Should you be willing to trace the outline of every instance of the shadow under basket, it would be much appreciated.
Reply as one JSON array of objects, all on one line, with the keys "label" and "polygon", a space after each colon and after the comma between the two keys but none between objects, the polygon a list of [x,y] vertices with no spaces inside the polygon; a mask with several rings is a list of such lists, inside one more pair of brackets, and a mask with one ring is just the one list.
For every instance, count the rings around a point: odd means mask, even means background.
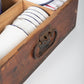
[{"label": "shadow under basket", "polygon": [[[25,40],[21,42],[18,46],[13,49],[10,53],[0,60],[0,84],[22,84],[33,72],[46,58],[53,50],[69,33],[75,26],[76,22],[77,8],[78,4],[78,0],[69,0],[62,6],[55,11],[53,11],[49,9],[43,7],[32,3],[24,0],[5,0],[10,2],[8,7],[4,8],[5,13],[4,11],[0,16],[0,32],[2,32],[4,30],[5,26],[12,23],[18,15],[19,15],[26,9],[31,6],[37,6],[44,9],[49,15],[49,16],[42,24],[38,26],[36,30],[29,35]],[[5,2],[4,5],[7,5]],[[14,1],[13,3],[11,2]],[[6,10],[7,9],[9,10]]]}]

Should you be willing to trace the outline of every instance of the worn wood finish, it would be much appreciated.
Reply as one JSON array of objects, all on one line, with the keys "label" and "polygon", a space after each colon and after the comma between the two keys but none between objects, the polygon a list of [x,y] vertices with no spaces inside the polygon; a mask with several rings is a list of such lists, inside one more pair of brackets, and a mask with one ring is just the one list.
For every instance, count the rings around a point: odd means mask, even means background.
[{"label": "worn wood finish", "polygon": [[28,7],[33,6],[37,6],[44,9],[45,11],[51,15],[51,13],[52,15],[54,11],[44,7],[30,2],[24,0],[23,5],[24,5],[24,9],[25,11]]},{"label": "worn wood finish", "polygon": [[[0,33],[5,28],[6,25],[11,24],[15,18],[16,18],[17,16],[22,13],[23,10],[23,4],[22,4],[22,0],[19,1],[11,7],[10,7],[10,9],[7,10],[0,15]],[[4,1],[3,3],[5,8],[5,4],[9,5],[9,3],[5,3],[5,0],[3,0]],[[3,10],[6,9],[4,8]],[[8,6],[7,6],[8,9]],[[8,0],[9,1],[9,0]],[[11,0],[10,0],[11,1]],[[11,2],[12,3],[12,2]]]},{"label": "worn wood finish", "polygon": [[[22,83],[26,78],[30,76],[33,71],[39,66],[52,51],[69,33],[74,27],[76,23],[76,19],[77,9],[78,0],[70,0],[67,2],[61,7],[56,11],[55,11],[51,13],[50,12],[50,17],[48,18],[39,26],[38,27],[35,31],[22,42],[6,56],[1,60],[0,61],[0,84],[22,84]],[[39,40],[41,35],[43,35],[44,34],[46,30],[48,30],[49,29],[55,29],[57,33],[57,35],[55,41],[52,46],[49,47],[41,56],[42,57],[34,58],[35,50],[35,46],[38,45]],[[24,0],[24,9],[26,8],[27,4],[27,2],[26,4]],[[37,53],[40,51],[36,52]]]},{"label": "worn wood finish", "polygon": [[19,0],[1,0],[2,2],[2,11],[4,12],[5,11],[17,2]]}]

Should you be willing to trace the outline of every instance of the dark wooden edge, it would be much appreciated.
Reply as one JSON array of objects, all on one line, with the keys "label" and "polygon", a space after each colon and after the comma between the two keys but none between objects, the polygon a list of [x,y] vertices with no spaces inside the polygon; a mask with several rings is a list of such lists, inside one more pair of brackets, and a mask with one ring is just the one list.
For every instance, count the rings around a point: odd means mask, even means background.
[{"label": "dark wooden edge", "polygon": [[2,12],[6,11],[8,9],[15,4],[18,0],[1,0],[2,2]]},{"label": "dark wooden edge", "polygon": [[[76,23],[76,19],[77,9],[78,0],[72,0],[69,5],[68,5],[62,10],[60,12],[51,23],[44,28],[42,29],[33,36],[35,37],[31,38],[31,39],[28,43],[24,44],[12,57],[9,61],[5,62],[7,63],[3,65],[0,69],[0,84],[22,84],[23,81],[29,77],[34,70],[41,64],[44,60],[53,50],[69,33],[74,27]],[[51,28],[56,28],[57,32],[57,37],[55,43],[44,53],[42,57],[38,59],[34,59],[33,56],[33,54],[34,48],[37,43],[38,42],[40,33],[45,31],[45,30],[50,24]]]}]

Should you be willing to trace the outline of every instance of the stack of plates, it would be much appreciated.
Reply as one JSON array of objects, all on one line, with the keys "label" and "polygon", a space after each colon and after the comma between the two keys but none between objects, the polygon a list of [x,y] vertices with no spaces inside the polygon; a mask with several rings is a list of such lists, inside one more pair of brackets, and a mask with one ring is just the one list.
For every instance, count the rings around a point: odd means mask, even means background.
[{"label": "stack of plates", "polygon": [[42,6],[50,3],[55,0],[26,0],[36,4],[42,5]]},{"label": "stack of plates", "polygon": [[0,39],[0,59],[1,59],[6,55],[15,47],[22,41],[32,32],[38,27],[36,26],[39,26],[49,15],[42,9],[38,7],[32,6],[30,7],[26,10],[19,16],[18,16],[14,22],[13,21],[12,25],[10,25],[6,26],[6,27],[2,33],[1,32]]},{"label": "stack of plates", "polygon": [[33,3],[41,5],[52,10],[56,10],[64,4],[67,0],[26,0],[29,1]]},{"label": "stack of plates", "polygon": [[52,10],[56,10],[64,4],[67,0],[55,0],[50,3],[43,6],[46,7]]},{"label": "stack of plates", "polygon": [[17,18],[13,23],[12,25],[14,26],[18,26],[16,27],[20,28],[26,32],[27,35],[28,33],[28,35],[36,29],[38,25],[39,26],[48,16],[48,14],[42,9],[38,7],[33,6],[31,7],[30,7],[26,10],[19,16]]}]

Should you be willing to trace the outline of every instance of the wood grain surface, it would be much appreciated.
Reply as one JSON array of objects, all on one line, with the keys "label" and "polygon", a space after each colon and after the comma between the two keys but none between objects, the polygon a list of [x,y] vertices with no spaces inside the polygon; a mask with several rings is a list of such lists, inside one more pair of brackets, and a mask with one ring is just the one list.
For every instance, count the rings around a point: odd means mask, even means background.
[{"label": "wood grain surface", "polygon": [[[31,74],[45,59],[53,50],[70,32],[74,27],[76,23],[76,19],[77,11],[78,0],[70,0],[67,2],[61,7],[56,11],[49,13],[49,11],[45,9],[50,15],[50,17],[48,18],[32,33],[20,44],[15,48],[6,56],[1,60],[0,61],[0,84],[22,84]],[[47,29],[48,31],[49,27],[51,30],[55,29],[57,33],[57,35],[55,41],[52,46],[49,47],[39,58],[35,59],[34,57],[34,53],[35,47],[38,43],[40,39],[41,34],[44,34]],[[26,9],[28,3],[25,2],[27,1],[23,1],[23,6],[20,7],[24,7],[22,8]],[[14,14],[16,15],[8,22],[11,23],[11,21],[13,21],[15,17],[20,13],[23,11],[19,11],[21,12],[18,12],[18,14]],[[21,9],[17,6],[16,10],[17,9],[18,11],[18,8]],[[13,10],[13,9],[14,8],[10,9]],[[6,22],[5,26],[7,24]],[[37,52],[39,52],[38,50]]]}]

